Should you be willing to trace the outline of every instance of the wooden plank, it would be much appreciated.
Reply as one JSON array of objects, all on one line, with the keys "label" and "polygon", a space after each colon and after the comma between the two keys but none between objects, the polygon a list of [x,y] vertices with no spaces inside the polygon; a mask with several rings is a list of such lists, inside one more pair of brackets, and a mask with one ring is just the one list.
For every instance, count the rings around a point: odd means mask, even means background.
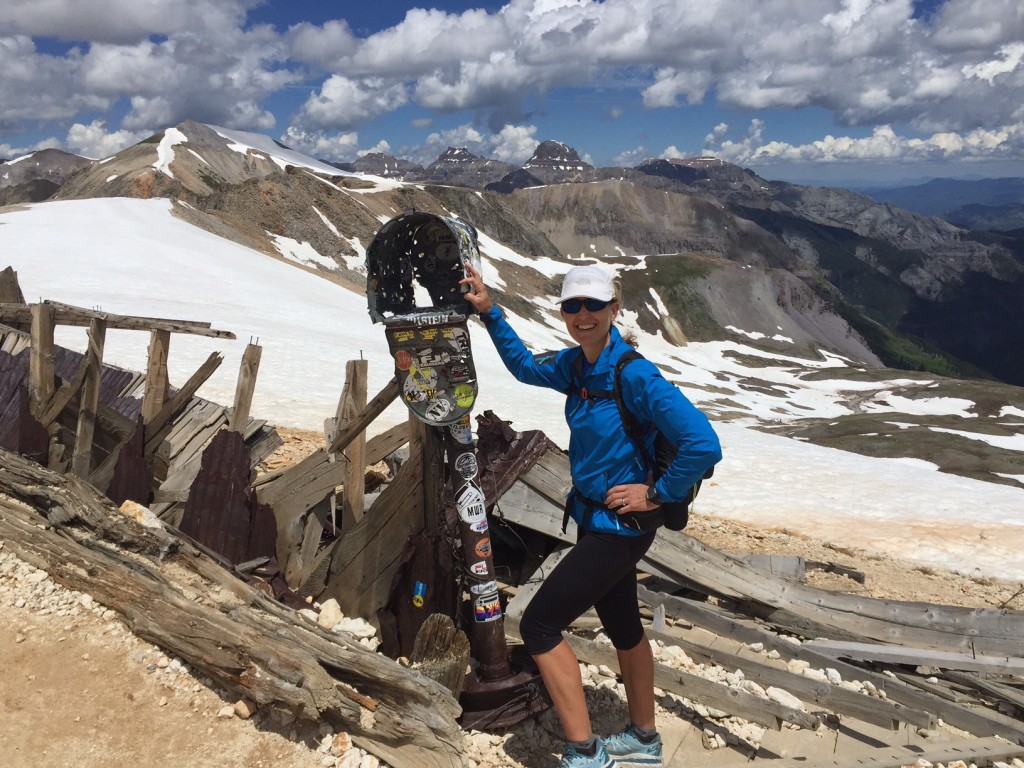
[{"label": "wooden plank", "polygon": [[[106,318],[109,329],[137,330],[141,331],[166,330],[175,333],[225,339],[235,339],[235,333],[211,329],[209,323],[120,315],[79,308],[53,301],[44,302],[52,313],[56,324],[63,325],[88,327],[93,319],[100,317]],[[0,307],[0,322],[27,322],[31,316],[31,307],[21,304],[2,303]]]},{"label": "wooden plank", "polygon": [[985,693],[1010,704],[1024,713],[1024,692],[1010,685],[987,679],[980,675],[946,670],[942,675],[947,679]]},{"label": "wooden plank", "polygon": [[18,279],[17,273],[11,266],[7,266],[2,270],[0,270],[0,304],[10,303],[23,305],[25,301]]},{"label": "wooden plank", "polygon": [[801,645],[794,645],[748,620],[743,620],[704,603],[655,592],[638,587],[639,598],[650,605],[665,605],[669,615],[684,618],[709,631],[746,643],[761,643],[765,649],[777,651],[781,658],[804,660],[817,669],[835,668],[844,679],[871,682],[877,689],[885,691],[887,698],[912,708],[933,714],[948,724],[978,736],[997,736],[1024,744],[1024,730],[1019,723],[1008,723],[989,713],[970,710],[925,691],[919,690],[888,676],[876,673],[818,653]]},{"label": "wooden plank", "polygon": [[400,422],[383,433],[377,435],[367,441],[365,462],[367,466],[372,466],[382,461],[409,441],[409,426],[407,422]]},{"label": "wooden plank", "polygon": [[54,383],[55,374],[54,367],[54,320],[52,309],[43,304],[33,304],[30,311],[31,331],[31,340],[29,368],[29,393],[33,414],[38,414],[41,408],[50,398],[55,388]]},{"label": "wooden plank", "polygon": [[391,379],[385,387],[372,399],[358,416],[350,422],[348,426],[339,432],[329,447],[328,452],[337,452],[345,449],[351,441],[358,437],[375,418],[381,413],[397,398],[400,391],[400,387],[397,377]]},{"label": "wooden plank", "polygon": [[326,515],[330,513],[331,499],[325,498],[309,510],[306,516],[302,537],[298,547],[284,564],[284,577],[287,583],[301,586],[308,579],[315,561],[324,528],[324,522]]},{"label": "wooden plank", "polygon": [[871,643],[844,642],[829,640],[809,640],[804,643],[806,647],[827,656],[865,661],[876,661],[899,664],[936,667],[944,669],[1018,675],[1024,674],[1024,658],[1005,656],[1000,657],[979,655],[971,656],[966,654],[884,645]]},{"label": "wooden plank", "polygon": [[252,401],[263,348],[250,342],[246,348],[242,357],[236,388],[233,406],[227,428],[240,433],[249,420]]},{"label": "wooden plank", "polygon": [[103,354],[105,342],[106,323],[102,318],[96,317],[91,320],[88,333],[88,343],[86,355],[89,361],[80,399],[74,451],[72,457],[72,472],[83,479],[89,478],[92,467],[93,445],[97,410],[99,402]]},{"label": "wooden plank", "polygon": [[70,382],[63,382],[60,386],[39,409],[38,420],[44,427],[48,427],[55,422],[69,402],[78,394],[86,379],[90,363],[89,355],[83,356],[74,376]]},{"label": "wooden plank", "polygon": [[150,424],[146,437],[146,453],[149,457],[159,448],[164,439],[163,429],[174,415],[194,396],[196,392],[209,378],[217,369],[223,361],[223,357],[219,353],[213,352],[208,358],[164,406]]},{"label": "wooden plank", "polygon": [[[346,451],[347,465],[345,476],[342,509],[343,529],[361,520],[364,514],[366,451],[366,438],[364,430],[349,443]],[[346,381],[338,408],[338,427],[343,430],[365,409],[367,402],[367,372],[368,364],[366,360],[351,360],[346,363]]]},{"label": "wooden plank", "polygon": [[327,585],[320,598],[336,597],[345,614],[363,616],[371,619],[387,604],[394,576],[401,564],[401,556],[410,537],[418,536],[423,532],[422,511],[422,454],[415,454],[402,466],[394,479],[374,502],[367,514],[349,531],[345,532],[331,565]]},{"label": "wooden plank", "polygon": [[142,415],[145,424],[149,425],[162,409],[170,388],[168,374],[168,361],[170,338],[170,330],[152,330],[147,359],[147,366],[142,407]]},{"label": "wooden plank", "polygon": [[902,722],[925,728],[935,728],[937,719],[931,714],[814,679],[772,665],[742,653],[733,653],[718,647],[709,646],[683,638],[672,632],[659,632],[648,629],[648,636],[665,644],[678,646],[696,661],[712,663],[730,670],[740,670],[746,678],[766,688],[773,686],[787,691],[802,701],[816,704],[838,714],[852,717],[891,730],[897,730]]},{"label": "wooden plank", "polygon": [[927,745],[913,749],[901,746],[877,748],[868,752],[847,756],[823,756],[816,752],[808,757],[803,756],[790,759],[770,761],[772,768],[809,768],[812,764],[816,768],[901,768],[907,766],[942,763],[947,765],[959,761],[965,764],[990,764],[1009,760],[1024,755],[1024,748],[995,738],[986,738],[937,746]]}]

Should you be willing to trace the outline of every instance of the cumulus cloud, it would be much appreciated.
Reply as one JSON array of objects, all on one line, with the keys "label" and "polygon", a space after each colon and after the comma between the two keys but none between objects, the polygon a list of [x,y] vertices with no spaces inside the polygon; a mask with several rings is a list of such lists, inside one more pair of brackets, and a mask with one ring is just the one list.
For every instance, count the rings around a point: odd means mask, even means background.
[{"label": "cumulus cloud", "polygon": [[6,0],[0,7],[0,28],[36,37],[51,37],[63,40],[114,43],[131,43],[146,39],[153,35],[170,35],[186,31],[198,31],[237,26],[243,22],[247,10],[260,4],[261,0],[176,0],[172,2],[157,0]]},{"label": "cumulus cloud", "polygon": [[876,126],[870,136],[857,138],[829,135],[819,140],[798,145],[780,141],[764,141],[765,125],[761,120],[753,120],[745,137],[735,140],[723,138],[716,144],[705,147],[724,160],[742,165],[770,166],[779,163],[816,164],[922,162],[956,159],[971,162],[989,160],[1000,155],[1008,157],[1018,156],[1024,148],[1024,121],[994,129],[977,129],[965,132],[939,132],[923,138],[899,135],[890,125]]},{"label": "cumulus cloud", "polygon": [[307,131],[294,127],[289,127],[280,138],[282,142],[291,148],[314,158],[335,162],[352,161],[357,155],[359,146],[358,133],[352,132],[327,135],[323,132]]},{"label": "cumulus cloud", "polygon": [[[987,127],[1018,124],[1024,92],[1024,8],[1018,0],[943,0],[931,15],[915,17],[915,0],[758,0],[509,0],[496,12],[475,8],[457,12],[412,7],[395,26],[362,36],[340,17],[320,24],[299,23],[284,31],[251,24],[247,15],[261,0],[6,0],[0,8],[0,126],[22,125],[26,121],[88,122],[98,115],[111,121],[125,103],[130,108],[120,127],[132,131],[162,127],[188,117],[252,131],[289,125],[301,134],[341,138],[391,112],[411,106],[446,114],[466,111],[497,140],[491,150],[518,158],[525,148],[515,136],[500,141],[508,125],[531,125],[557,88],[600,88],[615,94],[616,105],[639,99],[647,111],[712,103],[740,111],[814,108],[831,114],[835,124],[853,129],[892,125],[926,136],[954,134],[963,138]],[[294,114],[273,114],[267,100],[293,85],[308,89],[310,96],[300,104],[285,98]],[[741,154],[754,140],[749,136],[728,149]],[[45,53],[34,46],[47,39]]]},{"label": "cumulus cloud", "polygon": [[16,147],[6,143],[0,143],[0,158],[9,160],[24,156],[43,149],[57,149],[63,147],[65,144],[55,137],[49,137],[28,146],[22,146]]},{"label": "cumulus cloud", "polygon": [[97,159],[108,157],[148,137],[149,132],[134,132],[122,129],[108,132],[105,121],[101,120],[96,120],[87,125],[76,123],[69,129],[66,142],[67,146],[74,152],[88,158]]},{"label": "cumulus cloud", "polygon": [[386,112],[392,111],[408,102],[408,95],[402,82],[387,82],[381,79],[353,79],[335,74],[325,82],[318,93],[311,95],[300,110],[296,123],[309,125],[315,128],[345,128],[359,125]]},{"label": "cumulus cloud", "polygon": [[612,161],[614,166],[629,167],[634,167],[646,160],[651,158],[651,155],[646,148],[641,145],[631,150],[624,151],[615,156]]},{"label": "cumulus cloud", "polygon": [[372,153],[391,154],[391,147],[389,141],[381,139],[374,147],[358,151],[357,156],[361,157]]}]

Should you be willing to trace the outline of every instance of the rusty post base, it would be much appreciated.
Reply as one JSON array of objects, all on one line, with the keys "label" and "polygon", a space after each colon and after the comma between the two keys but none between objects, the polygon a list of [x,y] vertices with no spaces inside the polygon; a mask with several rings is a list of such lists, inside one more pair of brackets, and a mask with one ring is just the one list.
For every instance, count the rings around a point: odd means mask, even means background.
[{"label": "rusty post base", "polygon": [[465,730],[496,730],[509,727],[538,714],[551,707],[551,703],[538,671],[532,660],[521,645],[510,648],[509,659],[510,674],[506,677],[489,680],[482,679],[475,669],[467,674],[459,702],[464,710],[459,722]]}]

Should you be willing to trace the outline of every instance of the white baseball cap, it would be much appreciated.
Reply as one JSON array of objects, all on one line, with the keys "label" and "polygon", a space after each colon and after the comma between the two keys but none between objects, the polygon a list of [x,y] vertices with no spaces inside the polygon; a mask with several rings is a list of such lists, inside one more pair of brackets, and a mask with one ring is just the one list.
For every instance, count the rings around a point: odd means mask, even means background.
[{"label": "white baseball cap", "polygon": [[559,304],[568,299],[579,297],[596,299],[603,301],[611,301],[615,296],[615,288],[610,275],[603,268],[593,265],[574,267],[568,271],[563,282]]}]

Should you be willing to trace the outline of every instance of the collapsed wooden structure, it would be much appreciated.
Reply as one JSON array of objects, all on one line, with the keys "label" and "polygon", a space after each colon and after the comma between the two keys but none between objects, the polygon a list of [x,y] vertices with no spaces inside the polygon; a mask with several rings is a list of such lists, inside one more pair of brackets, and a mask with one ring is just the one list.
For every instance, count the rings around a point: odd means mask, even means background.
[{"label": "collapsed wooden structure", "polygon": [[[452,508],[439,472],[442,453],[438,437],[414,420],[366,440],[365,429],[399,395],[394,381],[368,399],[365,361],[353,361],[334,417],[326,421],[324,447],[291,467],[252,477],[255,456],[264,456],[277,434],[247,417],[242,377],[255,380],[252,358],[244,366],[235,407],[213,416],[191,387],[166,391],[166,344],[154,341],[138,420],[131,422],[114,416],[117,398],[105,398],[102,384],[84,385],[100,368],[103,321],[87,311],[37,304],[27,309],[0,302],[0,321],[27,326],[28,330],[0,328],[0,373],[38,340],[46,350],[45,316],[89,322],[95,342],[79,361],[63,362],[55,349],[51,375],[42,362],[26,366],[32,394],[0,391],[0,535],[17,554],[49,572],[55,580],[88,593],[119,612],[133,631],[183,658],[234,695],[304,718],[324,719],[352,733],[354,742],[395,766],[463,766],[451,663],[417,670],[391,660],[410,653],[419,628],[440,613],[460,621],[459,580],[453,563]],[[784,723],[814,729],[842,717],[847,762],[843,752],[830,765],[900,765],[972,757],[978,763],[1024,755],[1024,612],[904,603],[821,591],[799,581],[799,568],[781,575],[705,546],[683,533],[662,531],[642,564],[650,635],[692,657],[742,672],[746,678],[786,690],[809,706],[800,710],[659,664],[658,688],[779,732]],[[561,504],[570,482],[567,458],[539,432],[516,432],[488,413],[479,419],[481,478],[505,582],[506,630],[513,638],[533,585],[556,560],[570,539],[561,530]],[[167,522],[166,528],[144,529],[119,512],[110,493],[124,456],[167,468],[150,488],[152,508]],[[345,613],[370,619],[380,627],[384,654],[327,632],[282,604],[335,597]],[[408,457],[379,496],[365,493],[365,470],[408,442]],[[788,670],[786,661],[836,670],[843,680],[865,680],[885,697],[867,696],[830,682],[806,677]],[[569,639],[582,660],[613,666],[610,648],[578,633]],[[914,737],[940,720],[974,737],[944,741]],[[94,414],[93,449],[101,460],[80,458],[89,427],[76,427]],[[428,580],[433,585],[422,608],[410,600],[413,583]],[[500,547],[501,528],[527,550]],[[233,496],[206,490],[239,479]],[[764,747],[756,755],[780,766],[789,764]],[[774,652],[775,659],[751,651],[753,645]],[[145,326],[155,338],[170,328]],[[780,638],[780,632],[806,640],[798,644]],[[74,446],[69,460],[59,446]]]}]

